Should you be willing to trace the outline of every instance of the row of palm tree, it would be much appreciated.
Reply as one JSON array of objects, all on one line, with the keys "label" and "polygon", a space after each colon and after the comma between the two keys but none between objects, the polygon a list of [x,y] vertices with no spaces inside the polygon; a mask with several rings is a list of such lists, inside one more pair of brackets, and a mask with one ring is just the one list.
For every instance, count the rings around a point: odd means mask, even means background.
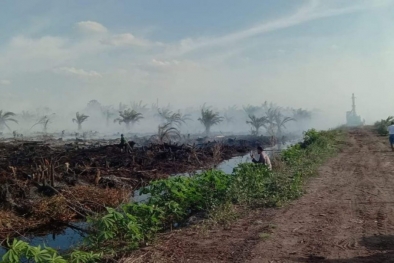
[{"label": "row of palm tree", "polygon": [[[303,109],[280,108],[271,103],[265,102],[260,106],[247,105],[239,109],[234,105],[225,109],[222,113],[204,105],[200,110],[199,116],[195,118],[204,126],[206,135],[210,133],[212,127],[223,122],[232,125],[236,122],[247,119],[246,123],[252,126],[252,134],[259,135],[263,126],[269,135],[281,134],[287,123],[294,120],[298,123],[311,118],[311,112]],[[192,119],[190,114],[182,114],[181,111],[172,111],[169,104],[167,107],[159,108],[158,104],[153,104],[150,108],[141,101],[137,103],[135,102],[128,105],[120,103],[118,110],[118,117],[114,119],[117,114],[115,108],[111,106],[102,106],[97,100],[93,100],[88,103],[86,110],[94,115],[98,113],[105,118],[107,127],[109,127],[112,120],[120,125],[124,124],[128,130],[135,124],[145,117],[159,117],[161,121],[162,132],[168,128],[179,127]],[[9,112],[4,112],[0,111],[0,131],[6,128],[10,129],[7,123],[12,122],[18,123],[18,121],[14,118],[16,114]],[[75,117],[71,120],[78,125],[78,130],[82,130],[82,125],[90,116],[77,112]],[[51,120],[50,115],[43,115],[31,128],[37,125],[41,125],[45,133]],[[26,121],[31,120],[36,116],[24,110],[20,116],[22,120]],[[194,112],[193,108],[188,112]]]},{"label": "row of palm tree", "polygon": [[269,108],[264,116],[258,117],[254,115],[249,115],[249,120],[245,123],[252,125],[252,134],[259,135],[259,131],[261,127],[264,127],[267,131],[269,135],[273,136],[277,135],[278,136],[282,136],[284,127],[286,129],[286,123],[291,121],[295,121],[295,119],[291,117],[287,117],[282,114],[280,108]]}]

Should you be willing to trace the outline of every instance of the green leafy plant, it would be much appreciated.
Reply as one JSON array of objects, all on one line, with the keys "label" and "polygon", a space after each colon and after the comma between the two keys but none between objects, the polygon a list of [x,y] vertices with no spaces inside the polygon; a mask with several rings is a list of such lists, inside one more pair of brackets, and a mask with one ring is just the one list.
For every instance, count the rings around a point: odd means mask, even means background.
[{"label": "green leafy plant", "polygon": [[387,127],[391,124],[392,121],[394,121],[394,117],[393,116],[389,116],[388,118],[380,120],[380,121],[375,122],[374,127],[378,134],[384,136],[388,135],[388,131]]},{"label": "green leafy plant", "polygon": [[36,246],[31,246],[26,242],[19,240],[14,239],[12,243],[7,242],[9,249],[3,257],[1,262],[8,263],[19,263],[23,261],[23,260],[27,260],[32,261],[38,263],[68,263],[62,256],[58,255],[57,251],[51,248],[47,247],[41,247],[40,245]]}]

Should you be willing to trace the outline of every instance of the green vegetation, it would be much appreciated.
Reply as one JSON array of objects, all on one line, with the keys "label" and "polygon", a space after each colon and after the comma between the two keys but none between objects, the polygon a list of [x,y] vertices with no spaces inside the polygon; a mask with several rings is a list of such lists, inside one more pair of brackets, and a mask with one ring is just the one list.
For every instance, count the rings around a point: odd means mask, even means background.
[{"label": "green vegetation", "polygon": [[[311,130],[306,132],[302,143],[293,146],[282,152],[280,157],[275,163],[274,172],[259,164],[247,163],[241,164],[233,170],[233,174],[226,174],[217,170],[210,170],[194,176],[173,177],[152,182],[148,187],[142,189],[141,193],[152,195],[146,203],[131,203],[122,205],[116,209],[108,208],[106,214],[98,218],[90,218],[89,222],[93,231],[86,239],[83,248],[90,253],[78,251],[61,258],[54,250],[48,248],[32,247],[22,242],[24,249],[17,249],[13,243],[1,262],[18,262],[21,257],[29,258],[34,262],[94,262],[101,254],[96,252],[102,252],[109,257],[117,256],[147,244],[154,238],[156,233],[182,224],[193,214],[197,212],[205,212],[209,221],[218,220],[215,222],[227,224],[226,214],[235,219],[234,205],[246,208],[281,206],[287,202],[300,196],[303,192],[302,186],[305,179],[312,175],[316,174],[316,168],[326,158],[337,150],[337,142],[341,135],[340,131],[321,131]],[[46,254],[47,261],[37,258],[42,254]],[[270,235],[264,233],[260,237],[265,240]],[[87,257],[82,261],[82,256]],[[22,241],[14,241],[15,244]],[[33,249],[36,254],[32,254]]]},{"label": "green vegetation", "polygon": [[389,125],[390,125],[393,120],[394,122],[394,118],[393,116],[389,116],[387,119],[383,119],[379,121],[375,122],[374,127],[378,134],[384,136],[388,135],[388,129],[387,129]]},{"label": "green vegetation", "polygon": [[27,243],[23,241],[14,239],[12,243],[7,244],[9,248],[8,252],[4,255],[1,261],[3,263],[35,262],[38,263],[68,263],[66,262],[75,263],[91,263],[96,262],[102,257],[102,253],[85,252],[77,250],[73,252],[67,256],[63,257],[59,255],[57,251],[51,248],[47,247],[35,246],[31,246]]}]

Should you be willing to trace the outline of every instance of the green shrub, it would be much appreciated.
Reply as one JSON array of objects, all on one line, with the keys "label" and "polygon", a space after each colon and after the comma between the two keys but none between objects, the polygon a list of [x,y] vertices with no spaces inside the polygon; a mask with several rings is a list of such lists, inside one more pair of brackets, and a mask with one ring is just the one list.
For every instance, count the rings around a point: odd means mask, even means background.
[{"label": "green shrub", "polygon": [[374,127],[378,134],[384,136],[388,135],[388,129],[387,129],[390,124],[394,119],[394,117],[393,116],[389,116],[388,118],[380,120],[380,121],[375,122]]}]

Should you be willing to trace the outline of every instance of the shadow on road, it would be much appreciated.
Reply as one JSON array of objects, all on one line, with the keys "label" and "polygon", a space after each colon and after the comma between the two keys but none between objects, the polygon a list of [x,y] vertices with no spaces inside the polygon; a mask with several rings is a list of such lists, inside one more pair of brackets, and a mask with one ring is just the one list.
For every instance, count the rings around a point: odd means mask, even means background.
[{"label": "shadow on road", "polygon": [[321,256],[315,255],[311,255],[306,258],[298,258],[297,262],[320,263],[381,263],[394,263],[394,235],[378,235],[374,236],[366,237],[361,240],[360,244],[375,253],[369,256],[363,256],[351,258],[343,259],[327,259]]}]

